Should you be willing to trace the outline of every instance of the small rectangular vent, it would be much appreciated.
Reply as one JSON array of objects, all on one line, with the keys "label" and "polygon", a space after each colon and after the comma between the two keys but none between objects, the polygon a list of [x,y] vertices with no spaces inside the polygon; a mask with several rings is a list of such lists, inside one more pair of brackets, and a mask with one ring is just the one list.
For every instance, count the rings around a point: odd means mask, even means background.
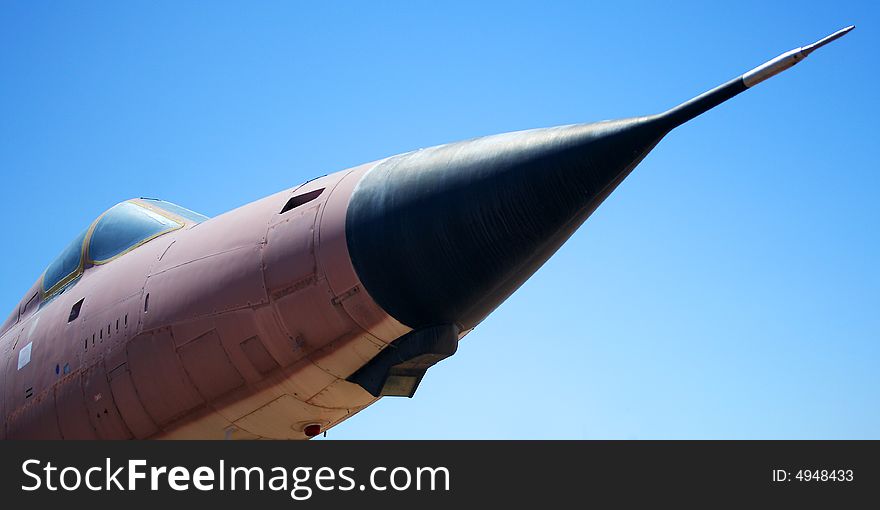
[{"label": "small rectangular vent", "polygon": [[71,309],[69,314],[68,323],[72,322],[79,317],[82,306],[84,302],[84,298],[73,305]]},{"label": "small rectangular vent", "polygon": [[25,391],[25,399],[27,399],[32,398],[34,393],[33,391],[33,387],[28,387]]},{"label": "small rectangular vent", "polygon": [[320,196],[324,190],[324,188],[316,190],[292,197],[283,208],[279,214],[283,214],[297,207],[314,200]]}]

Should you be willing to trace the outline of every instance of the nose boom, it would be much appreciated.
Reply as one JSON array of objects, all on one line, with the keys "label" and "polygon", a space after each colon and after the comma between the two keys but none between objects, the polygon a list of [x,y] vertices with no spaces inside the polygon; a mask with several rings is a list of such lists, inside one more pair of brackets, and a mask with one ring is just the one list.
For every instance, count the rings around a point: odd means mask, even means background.
[{"label": "nose boom", "polygon": [[463,330],[473,327],[534,273],[568,238],[669,131],[773,75],[796,64],[815,49],[850,31],[850,26],[818,42],[784,54],[731,81],[659,115],[502,134],[420,150],[384,160],[366,174],[353,192],[346,216],[346,239],[353,265],[361,281],[379,305],[399,321],[415,329],[441,324],[455,324]]}]

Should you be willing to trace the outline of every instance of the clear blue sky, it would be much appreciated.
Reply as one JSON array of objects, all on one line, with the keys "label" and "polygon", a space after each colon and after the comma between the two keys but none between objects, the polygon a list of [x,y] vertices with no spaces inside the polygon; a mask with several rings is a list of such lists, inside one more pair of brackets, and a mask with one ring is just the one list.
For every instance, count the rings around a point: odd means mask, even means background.
[{"label": "clear blue sky", "polygon": [[385,399],[330,432],[330,438],[880,438],[880,216],[878,151],[880,12],[876,2],[408,2],[319,3],[290,2],[5,2],[0,10],[0,203],[6,264],[0,265],[0,307],[3,318],[61,248],[99,213],[129,196],[159,196],[212,216],[322,174],[408,150],[486,134],[658,112],[733,77],[768,59],[854,22],[858,29],[796,67],[670,134],[555,257],[463,342],[458,353],[430,371],[414,399]]}]

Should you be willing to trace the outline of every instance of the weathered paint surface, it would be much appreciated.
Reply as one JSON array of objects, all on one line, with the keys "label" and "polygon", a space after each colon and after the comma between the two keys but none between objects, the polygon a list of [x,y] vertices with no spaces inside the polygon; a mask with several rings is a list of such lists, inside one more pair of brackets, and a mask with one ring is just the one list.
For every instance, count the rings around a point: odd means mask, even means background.
[{"label": "weathered paint surface", "polygon": [[[848,27],[811,45],[788,52],[750,72],[659,115],[498,135],[417,151],[316,179],[200,223],[185,222],[107,263],[86,267],[79,279],[45,302],[40,280],[26,294],[0,330],[0,416],[5,417],[0,437],[85,439],[172,438],[305,438],[308,424],[326,430],[374,402],[376,397],[348,379],[364,381],[374,394],[412,395],[427,367],[455,351],[455,344],[521,285],[554,253],[669,131],[795,63],[853,28]],[[71,273],[56,285],[62,289],[77,273]],[[386,385],[391,368],[396,376],[390,388]]]},{"label": "weathered paint surface", "polygon": [[[346,378],[393,340],[411,330],[381,311],[362,288],[349,261],[344,236],[345,211],[354,184],[371,165],[319,178],[209,220],[163,235],[107,264],[88,268],[78,282],[43,304],[39,281],[26,295],[17,311],[4,327],[1,342],[3,436],[7,438],[110,439],[141,438],[305,438],[304,425],[316,423],[327,429],[376,400]],[[316,199],[281,213],[290,198],[323,189]],[[17,370],[19,353],[29,345],[30,361]],[[84,299],[78,318],[68,322],[72,306]]]}]

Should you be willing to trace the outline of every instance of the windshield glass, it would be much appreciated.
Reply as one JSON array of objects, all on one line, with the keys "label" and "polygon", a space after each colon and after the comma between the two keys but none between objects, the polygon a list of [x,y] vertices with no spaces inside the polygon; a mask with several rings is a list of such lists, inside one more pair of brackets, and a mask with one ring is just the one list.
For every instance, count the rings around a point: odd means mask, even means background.
[{"label": "windshield glass", "polygon": [[168,231],[181,227],[181,224],[157,213],[130,202],[125,202],[115,206],[106,212],[96,223],[89,242],[88,253],[91,261],[98,264],[103,263],[144,243]]},{"label": "windshield glass", "polygon": [[44,292],[54,291],[57,286],[59,288],[73,279],[76,275],[81,267],[82,249],[83,242],[88,231],[87,229],[81,232],[48,267],[45,272],[43,279],[43,288]]},{"label": "windshield glass", "polygon": [[45,297],[55,294],[76,280],[87,268],[97,264],[103,264],[165,233],[181,228],[186,224],[206,221],[207,217],[171,203],[154,199],[134,199],[117,205],[108,210],[75,238],[47,268],[42,277],[42,289]]},{"label": "windshield glass", "polygon": [[208,217],[173,203],[157,199],[143,198],[141,199],[148,204],[162,209],[189,221],[196,223],[200,223],[209,219]]}]

